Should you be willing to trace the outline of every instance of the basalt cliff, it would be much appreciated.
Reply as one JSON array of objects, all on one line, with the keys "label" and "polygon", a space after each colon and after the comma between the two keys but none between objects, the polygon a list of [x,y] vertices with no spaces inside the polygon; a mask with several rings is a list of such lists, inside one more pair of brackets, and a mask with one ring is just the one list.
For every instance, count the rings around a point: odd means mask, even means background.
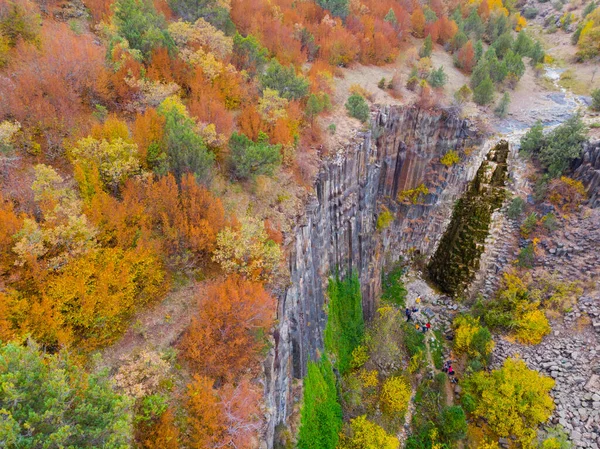
[{"label": "basalt cliff", "polygon": [[[298,224],[288,259],[291,283],[279,300],[278,321],[273,347],[266,362],[266,388],[268,412],[268,427],[265,440],[272,446],[276,426],[285,423],[298,399],[292,384],[305,374],[308,361],[316,358],[323,347],[323,332],[326,322],[326,287],[329,276],[338,271],[341,276],[354,270],[361,280],[364,313],[368,319],[374,312],[374,301],[379,291],[382,268],[409,254],[426,257],[434,251],[451,217],[454,203],[462,194],[479,169],[489,150],[471,123],[460,118],[452,110],[423,111],[417,107],[384,107],[374,113],[371,130],[359,133],[342,151],[323,162],[314,185],[314,194]],[[398,195],[423,184],[429,192],[412,201],[399,201]],[[461,162],[448,167],[439,161],[450,149],[460,154]],[[395,219],[384,229],[377,229],[378,215],[387,208]]]}]

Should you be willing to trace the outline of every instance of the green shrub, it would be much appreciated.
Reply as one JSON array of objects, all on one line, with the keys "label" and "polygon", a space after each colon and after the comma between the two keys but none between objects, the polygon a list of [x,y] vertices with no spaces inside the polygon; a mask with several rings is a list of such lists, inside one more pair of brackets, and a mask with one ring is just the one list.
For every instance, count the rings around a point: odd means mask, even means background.
[{"label": "green shrub", "polygon": [[551,177],[559,177],[569,166],[573,160],[580,156],[583,144],[587,138],[587,130],[579,115],[575,115],[556,128],[549,134],[545,144],[540,151],[539,160],[546,169]]},{"label": "green shrub", "polygon": [[582,16],[581,14],[582,19],[586,18],[587,16],[597,8],[598,4],[596,1],[593,1],[586,5],[586,6],[582,12]]},{"label": "green shrub", "polygon": [[531,233],[535,228],[537,226],[538,218],[538,217],[536,212],[532,212],[531,214],[527,216],[527,217],[522,224],[520,230],[521,234],[523,237],[528,238]]},{"label": "green shrub", "polygon": [[425,337],[422,332],[417,331],[415,327],[409,322],[405,326],[405,336],[404,343],[408,354],[412,357],[426,352]]},{"label": "green shrub", "polygon": [[521,249],[518,255],[517,260],[517,266],[524,268],[532,268],[535,261],[535,256],[533,244],[530,244],[525,247]]},{"label": "green shrub", "polygon": [[232,62],[239,70],[246,70],[253,74],[262,69],[267,63],[268,59],[268,50],[262,46],[257,38],[249,33],[245,38],[237,32],[233,37],[233,47]]},{"label": "green shrub", "polygon": [[501,98],[497,106],[494,110],[495,115],[501,118],[507,117],[506,116],[508,112],[508,107],[510,103],[510,97],[508,93],[509,92],[505,92]]},{"label": "green shrub", "polygon": [[231,136],[229,141],[231,170],[234,177],[238,179],[247,179],[259,175],[266,175],[271,176],[276,168],[280,165],[282,160],[281,151],[281,145],[273,145],[269,144],[269,138],[265,133],[260,132],[256,143],[243,134],[235,132]]},{"label": "green shrub", "polygon": [[529,7],[525,8],[523,15],[526,19],[531,20],[536,18],[539,12],[536,7]]},{"label": "green shrub", "polygon": [[316,94],[313,93],[308,97],[305,113],[311,120],[319,114],[324,111],[329,110],[331,106],[331,102],[329,97],[326,93]]},{"label": "green shrub", "polygon": [[520,217],[524,209],[525,205],[525,201],[519,197],[515,197],[511,202],[507,210],[507,214],[508,218],[515,220]]},{"label": "green shrub", "polygon": [[309,362],[306,376],[304,380],[304,390],[303,403],[301,411],[300,426],[297,445],[298,449],[335,449],[339,439],[338,435],[342,425],[342,410],[338,400],[335,377],[330,361],[325,356],[319,363]]},{"label": "green shrub", "polygon": [[472,92],[470,88],[465,84],[459,89],[455,92],[454,97],[456,101],[460,104],[463,104],[471,100],[472,94]]},{"label": "green shrub", "polygon": [[260,78],[261,85],[263,89],[272,89],[278,91],[281,97],[289,100],[300,99],[304,97],[308,94],[309,82],[305,77],[296,75],[296,70],[292,65],[285,67],[280,64],[276,59],[272,59],[266,71]]},{"label": "green shrub", "polygon": [[335,123],[331,123],[328,127],[328,132],[332,135],[334,135],[336,133],[337,127]]},{"label": "green shrub", "polygon": [[558,225],[556,217],[553,213],[548,213],[548,214],[543,217],[542,217],[541,221],[544,228],[546,231],[551,232],[555,231],[558,227]]},{"label": "green shrub", "polygon": [[386,80],[384,76],[378,83],[378,88],[382,89],[382,90],[386,88]]},{"label": "green shrub", "polygon": [[392,303],[401,308],[405,308],[405,300],[407,295],[407,291],[402,279],[404,275],[404,268],[399,264],[388,273],[382,275],[382,289],[381,300]]},{"label": "green shrub", "polygon": [[526,154],[531,155],[537,154],[541,149],[544,146],[545,142],[543,131],[543,126],[541,122],[537,121],[527,132],[520,140],[520,151]]},{"label": "green shrub", "polygon": [[600,111],[600,89],[596,89],[591,92],[592,99],[592,103],[590,107],[592,110],[596,111]]},{"label": "green shrub", "polygon": [[362,299],[359,280],[356,273],[341,281],[338,277],[329,279],[328,294],[328,319],[324,334],[325,348],[333,357],[336,368],[344,375],[350,367],[353,351],[360,343],[364,333],[364,323],[362,307]]},{"label": "green shrub", "polygon": [[466,437],[467,427],[466,415],[462,407],[458,406],[448,406],[443,409],[440,418],[440,429],[443,437],[449,441],[457,441]]},{"label": "green shrub", "polygon": [[370,113],[370,109],[365,99],[360,95],[355,93],[350,96],[347,101],[345,105],[347,111],[350,116],[359,120],[364,123],[368,121]]},{"label": "green shrub", "polygon": [[467,393],[461,397],[461,404],[463,408],[467,413],[471,413],[475,410],[476,406],[475,398],[471,395]]}]

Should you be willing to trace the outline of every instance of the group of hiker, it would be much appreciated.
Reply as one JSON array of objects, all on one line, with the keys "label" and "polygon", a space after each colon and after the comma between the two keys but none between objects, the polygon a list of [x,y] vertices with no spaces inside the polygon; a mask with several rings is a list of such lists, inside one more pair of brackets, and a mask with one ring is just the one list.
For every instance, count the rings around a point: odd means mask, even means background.
[{"label": "group of hiker", "polygon": [[[424,325],[416,320],[414,320],[415,322],[415,328],[419,331],[425,333],[430,330],[431,326],[431,324],[428,320]],[[409,322],[413,320],[413,314],[418,313],[419,309],[415,307],[411,308],[406,308],[405,311],[406,319],[407,317],[407,322]],[[416,303],[420,303],[420,297],[417,297],[416,302]]]},{"label": "group of hiker", "polygon": [[[419,331],[425,333],[431,329],[431,324],[428,320],[424,325],[414,316],[420,310],[416,307],[411,308],[407,307],[405,310],[406,320],[407,322],[414,321],[415,323],[415,328]],[[455,383],[459,380],[455,377],[455,372],[450,359],[444,362],[442,370],[445,373],[447,373],[451,380],[451,382]],[[414,301],[418,304],[422,301],[420,296]]]}]

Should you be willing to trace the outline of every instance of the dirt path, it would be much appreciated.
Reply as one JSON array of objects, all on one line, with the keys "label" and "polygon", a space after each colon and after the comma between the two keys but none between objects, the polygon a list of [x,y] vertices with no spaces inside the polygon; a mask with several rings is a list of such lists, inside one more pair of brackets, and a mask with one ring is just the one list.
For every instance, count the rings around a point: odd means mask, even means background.
[{"label": "dirt path", "polygon": [[195,313],[194,308],[197,296],[201,295],[207,283],[192,283],[170,292],[162,302],[137,314],[126,332],[118,342],[102,352],[102,365],[112,370],[116,369],[121,365],[124,358],[136,351],[147,349],[159,352],[163,352],[174,344],[186,329]]}]

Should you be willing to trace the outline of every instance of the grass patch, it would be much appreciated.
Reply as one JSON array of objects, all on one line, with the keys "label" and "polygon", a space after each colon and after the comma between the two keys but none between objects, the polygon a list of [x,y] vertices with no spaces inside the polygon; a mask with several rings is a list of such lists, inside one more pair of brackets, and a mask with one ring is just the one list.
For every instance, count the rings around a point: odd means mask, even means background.
[{"label": "grass patch", "polygon": [[590,86],[577,78],[575,73],[573,69],[569,69],[561,74],[559,81],[559,85],[564,88],[569,90],[578,95],[588,95],[590,92]]},{"label": "grass patch", "polygon": [[443,336],[441,330],[437,330],[433,332],[435,338],[430,341],[430,348],[433,361],[436,369],[441,370],[443,366]]},{"label": "grass patch", "polygon": [[349,369],[353,351],[360,343],[364,333],[364,325],[360,285],[357,274],[353,274],[345,279],[340,280],[338,276],[330,278],[328,289],[328,319],[324,334],[325,349],[333,355],[335,367],[343,374]]},{"label": "grass patch", "polygon": [[536,83],[541,87],[547,90],[552,91],[557,91],[559,90],[552,80],[547,76],[545,75],[536,79]]},{"label": "grass patch", "polygon": [[405,308],[405,303],[407,292],[402,279],[405,271],[404,267],[399,264],[388,273],[383,275],[382,284],[382,292],[381,299],[385,301],[393,304],[401,308]]}]

